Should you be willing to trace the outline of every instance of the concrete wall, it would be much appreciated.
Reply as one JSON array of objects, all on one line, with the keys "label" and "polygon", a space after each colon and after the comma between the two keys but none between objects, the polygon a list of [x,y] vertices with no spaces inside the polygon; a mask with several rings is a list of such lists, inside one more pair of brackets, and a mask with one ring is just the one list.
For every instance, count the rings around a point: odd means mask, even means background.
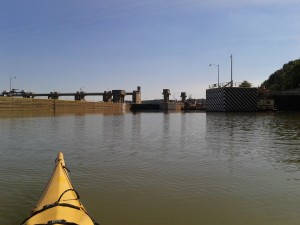
[{"label": "concrete wall", "polygon": [[206,110],[213,112],[248,112],[257,111],[257,98],[258,100],[257,88],[250,88],[230,87],[224,87],[211,89],[206,90]]},{"label": "concrete wall", "polygon": [[63,100],[43,99],[22,98],[10,97],[0,97],[0,113],[21,113],[26,112],[41,113],[79,113],[92,112],[90,113],[96,112],[103,113],[108,112],[106,113],[113,112],[120,112],[129,110],[129,106],[126,104],[107,102],[96,102],[74,101]]}]

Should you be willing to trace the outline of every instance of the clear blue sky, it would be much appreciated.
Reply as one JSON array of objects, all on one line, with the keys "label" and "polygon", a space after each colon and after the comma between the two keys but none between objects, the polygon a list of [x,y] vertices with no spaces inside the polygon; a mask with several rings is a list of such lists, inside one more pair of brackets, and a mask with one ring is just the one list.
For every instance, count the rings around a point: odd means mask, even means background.
[{"label": "clear blue sky", "polygon": [[177,0],[19,0],[0,0],[0,90],[9,90],[10,76],[17,76],[12,81],[13,88],[25,89],[36,93],[53,91],[66,92],[74,92],[82,89],[87,92],[121,89],[128,91],[135,90],[138,85],[142,87],[142,99],[162,98],[162,89],[167,88],[171,90],[171,99],[179,97],[181,91],[185,91],[194,98],[205,98],[205,91],[209,85],[217,82],[217,67],[209,67],[209,64],[220,64],[220,82],[230,82],[230,55],[233,54],[233,82],[247,80],[257,86],[287,62],[300,58],[300,0],[294,0]]}]

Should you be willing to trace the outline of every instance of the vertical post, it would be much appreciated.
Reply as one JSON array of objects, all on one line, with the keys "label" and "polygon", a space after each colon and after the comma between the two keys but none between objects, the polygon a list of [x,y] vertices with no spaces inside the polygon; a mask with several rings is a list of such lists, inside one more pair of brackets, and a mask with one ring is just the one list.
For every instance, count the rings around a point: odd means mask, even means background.
[{"label": "vertical post", "polygon": [[233,80],[232,76],[233,72],[232,64],[233,58],[231,53],[230,59],[231,57],[231,87],[233,87]]},{"label": "vertical post", "polygon": [[219,82],[219,63],[218,66],[218,89],[220,87]]},{"label": "vertical post", "polygon": [[11,91],[12,90],[11,85],[11,80],[12,78],[16,79],[16,76],[12,77],[10,77],[10,94],[12,94]]}]

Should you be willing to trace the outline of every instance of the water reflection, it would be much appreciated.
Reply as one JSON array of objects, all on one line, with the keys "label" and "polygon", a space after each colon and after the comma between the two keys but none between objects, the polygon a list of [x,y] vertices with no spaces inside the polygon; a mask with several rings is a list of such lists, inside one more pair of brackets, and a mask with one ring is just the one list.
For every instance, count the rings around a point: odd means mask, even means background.
[{"label": "water reflection", "polygon": [[1,176],[0,201],[5,203],[0,206],[0,224],[16,224],[27,215],[30,209],[35,203],[53,167],[53,160],[58,151],[64,151],[67,165],[71,170],[70,175],[75,186],[81,195],[84,204],[92,216],[103,224],[157,224],[189,225],[198,224],[214,225],[219,224],[231,225],[248,223],[252,225],[297,224],[300,218],[297,210],[300,201],[299,132],[299,115],[275,113],[270,114],[182,113],[138,113],[134,114],[111,115],[97,114],[39,117],[0,118],[0,172]]},{"label": "water reflection", "polygon": [[162,128],[162,132],[161,136],[162,140],[161,142],[162,144],[161,148],[163,156],[165,156],[170,149],[170,145],[169,145],[172,141],[173,137],[174,138],[170,133],[171,126],[170,121],[171,114],[164,113],[163,115],[163,119],[161,123]]},{"label": "water reflection", "polygon": [[279,162],[284,162],[290,164],[298,164],[300,157],[300,151],[299,147],[300,139],[300,122],[298,114],[275,113],[267,114],[255,114],[251,113],[247,114],[221,113],[207,113],[206,118],[207,127],[206,134],[206,139],[209,144],[209,148],[213,151],[218,152],[220,157],[226,156],[230,159],[237,158],[248,158],[254,160],[259,160],[263,159],[269,161],[277,168]]}]

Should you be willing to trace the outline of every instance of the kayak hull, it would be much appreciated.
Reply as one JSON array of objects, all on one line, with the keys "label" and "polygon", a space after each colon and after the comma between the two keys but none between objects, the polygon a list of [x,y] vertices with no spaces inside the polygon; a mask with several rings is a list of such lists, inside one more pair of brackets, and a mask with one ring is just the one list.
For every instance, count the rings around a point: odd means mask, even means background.
[{"label": "kayak hull", "polygon": [[56,164],[52,174],[36,206],[33,210],[31,215],[20,224],[22,225],[65,224],[96,225],[97,223],[93,221],[91,217],[90,217],[79,199],[79,196],[72,186],[70,178],[68,174],[68,169],[66,168],[63,153],[59,152],[56,160]]},{"label": "kayak hull", "polygon": [[48,222],[51,221],[66,221],[69,223],[73,223],[83,225],[93,225],[95,224],[89,216],[84,212],[80,210],[75,209],[62,206],[57,206],[50,209],[44,211],[35,215],[25,222],[24,225],[49,224],[57,224],[55,223]]}]

